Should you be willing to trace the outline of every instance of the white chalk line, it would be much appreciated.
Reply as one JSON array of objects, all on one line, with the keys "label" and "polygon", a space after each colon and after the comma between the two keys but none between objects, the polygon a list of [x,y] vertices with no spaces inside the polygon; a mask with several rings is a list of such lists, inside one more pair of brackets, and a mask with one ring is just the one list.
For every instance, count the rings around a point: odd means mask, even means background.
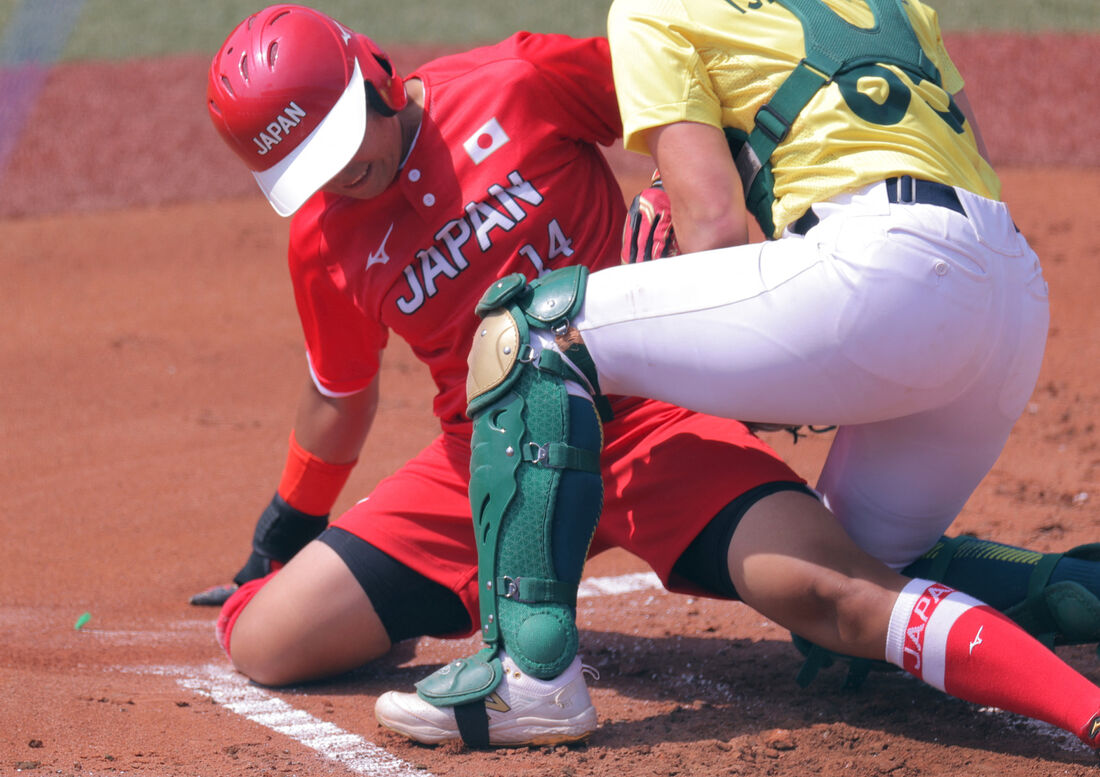
[{"label": "white chalk line", "polygon": [[582,580],[577,593],[578,598],[588,598],[607,595],[619,595],[653,589],[664,590],[662,583],[656,574],[652,572],[643,572],[610,577],[592,578]]},{"label": "white chalk line", "polygon": [[[181,632],[212,632],[212,625],[207,621],[188,621],[172,624],[168,628],[159,630],[137,629],[108,629],[90,626],[82,630],[87,639],[101,639],[116,645],[127,645],[158,644],[179,640]],[[649,590],[665,591],[657,575],[651,572],[644,572],[599,578],[590,578],[582,581],[578,589],[578,598],[592,598],[600,596],[614,596]]]},{"label": "white chalk line", "polygon": [[209,698],[222,707],[250,721],[289,738],[353,772],[370,777],[432,777],[431,773],[399,758],[361,736],[343,729],[330,722],[321,720],[252,684],[243,676],[224,666],[208,665],[203,667],[162,667],[150,669],[150,673],[176,675],[176,683],[185,689]]},{"label": "white chalk line", "polygon": [[[250,721],[287,737],[314,751],[324,758],[337,762],[352,772],[370,777],[433,777],[424,767],[415,766],[395,756],[380,746],[355,733],[349,732],[293,706],[258,686],[251,684],[246,678],[227,667],[208,665],[203,667],[157,667],[146,669],[146,673],[173,676],[180,687],[210,699],[224,708]],[[583,580],[578,590],[578,598],[623,594],[653,589],[664,590],[660,580],[653,572]],[[139,637],[136,632],[117,632],[103,636],[127,641]]]},{"label": "white chalk line", "polygon": [[[209,665],[197,669],[193,667],[164,667],[148,669],[148,673],[173,675],[182,688],[207,697],[231,712],[289,738],[356,773],[373,777],[433,777],[423,766],[414,766],[361,736],[344,730],[329,722],[321,720],[252,684],[246,678],[227,667]],[[578,591],[578,598],[621,595],[649,590],[665,591],[659,579],[652,571],[615,576],[589,578],[582,581]],[[988,707],[978,709],[981,713],[1002,718],[1006,723],[1031,729],[1037,734],[1044,735],[1064,750],[1077,751],[1083,746],[1076,737],[1051,725]]]}]

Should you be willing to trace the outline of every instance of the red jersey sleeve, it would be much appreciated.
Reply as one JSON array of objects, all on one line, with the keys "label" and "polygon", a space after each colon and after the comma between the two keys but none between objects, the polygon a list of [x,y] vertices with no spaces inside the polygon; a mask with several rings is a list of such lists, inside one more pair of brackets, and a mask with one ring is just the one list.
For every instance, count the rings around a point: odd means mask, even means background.
[{"label": "red jersey sleeve", "polygon": [[380,321],[357,304],[355,295],[349,292],[349,281],[340,262],[329,257],[322,227],[323,217],[313,211],[323,206],[323,198],[314,198],[292,219],[288,259],[296,304],[305,339],[311,373],[318,388],[324,394],[338,396],[355,393],[366,388],[379,370],[381,351],[387,342],[388,331]]},{"label": "red jersey sleeve", "polygon": [[503,42],[513,47],[516,56],[532,63],[550,98],[559,106],[558,121],[563,132],[576,139],[608,146],[621,137],[622,127],[614,89],[608,41],[604,38],[577,38],[556,34],[536,34],[520,32]]}]

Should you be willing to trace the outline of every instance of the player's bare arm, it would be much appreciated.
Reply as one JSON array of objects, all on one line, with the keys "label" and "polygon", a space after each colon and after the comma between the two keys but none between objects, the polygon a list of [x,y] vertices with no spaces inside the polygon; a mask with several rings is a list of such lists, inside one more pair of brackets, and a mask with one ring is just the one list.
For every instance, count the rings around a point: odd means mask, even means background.
[{"label": "player's bare arm", "polygon": [[678,122],[645,131],[644,138],[657,165],[670,198],[676,205],[673,211],[673,224],[681,252],[688,253],[748,243],[748,223],[740,180],[724,134],[715,127],[693,122]]},{"label": "player's bare arm", "polygon": [[378,407],[379,392],[377,378],[363,391],[346,396],[335,397],[323,395],[316,387],[312,379],[308,379],[300,400],[294,429],[297,441],[305,449],[322,460],[336,464],[350,463],[356,460],[368,434]]}]

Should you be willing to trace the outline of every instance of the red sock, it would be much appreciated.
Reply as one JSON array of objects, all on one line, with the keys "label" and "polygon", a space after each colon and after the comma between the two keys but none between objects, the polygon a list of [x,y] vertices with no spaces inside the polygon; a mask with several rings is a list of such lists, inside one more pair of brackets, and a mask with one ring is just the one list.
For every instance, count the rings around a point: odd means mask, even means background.
[{"label": "red sock", "polygon": [[894,606],[887,638],[886,659],[927,683],[957,698],[1045,721],[1077,735],[1091,747],[1100,747],[1100,689],[998,611],[967,595],[939,583],[915,578],[905,587]]}]

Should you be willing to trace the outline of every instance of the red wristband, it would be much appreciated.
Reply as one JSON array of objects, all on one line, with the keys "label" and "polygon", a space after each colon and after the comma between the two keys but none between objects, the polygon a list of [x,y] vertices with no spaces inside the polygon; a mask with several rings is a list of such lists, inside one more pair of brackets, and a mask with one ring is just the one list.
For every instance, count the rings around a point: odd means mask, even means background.
[{"label": "red wristband", "polygon": [[304,513],[315,516],[324,516],[330,513],[357,460],[344,464],[331,464],[317,457],[299,445],[292,430],[290,437],[287,461],[277,490],[280,496],[292,507]]}]

